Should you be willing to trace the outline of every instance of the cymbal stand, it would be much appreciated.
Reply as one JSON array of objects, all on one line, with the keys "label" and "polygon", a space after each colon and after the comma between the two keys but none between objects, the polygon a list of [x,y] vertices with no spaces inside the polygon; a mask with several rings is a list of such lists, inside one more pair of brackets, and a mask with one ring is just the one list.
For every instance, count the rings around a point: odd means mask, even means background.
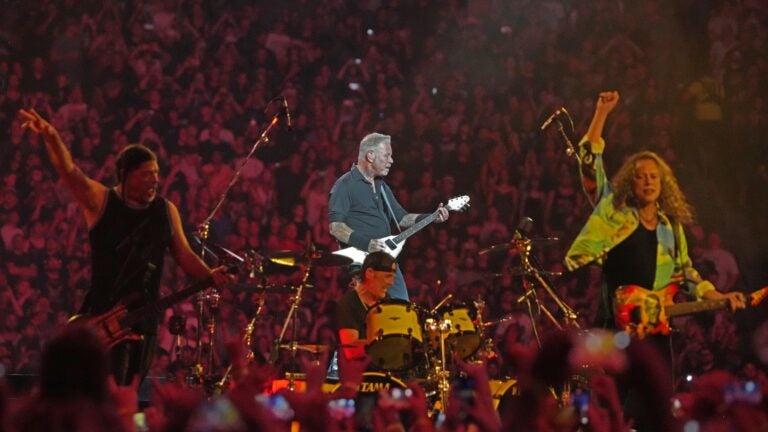
[{"label": "cymbal stand", "polygon": [[[556,291],[552,288],[551,284],[547,279],[532,263],[539,265],[536,258],[530,254],[531,246],[530,240],[523,237],[517,240],[517,248],[520,253],[523,270],[522,274],[525,294],[516,300],[519,302],[525,301],[527,306],[528,312],[531,322],[532,331],[536,339],[538,347],[541,348],[542,344],[535,318],[534,309],[534,304],[539,311],[544,313],[547,317],[557,328],[562,330],[563,326],[537,297],[535,288],[529,281],[528,276],[533,277],[555,302],[564,315],[564,324],[571,327],[579,328],[576,312],[568,306]],[[570,398],[571,389],[569,382],[565,382],[561,391],[559,400],[561,404],[567,404]]]},{"label": "cymbal stand", "polygon": [[[265,301],[265,294],[263,294],[259,299],[258,307],[251,320],[246,326],[243,338],[243,344],[246,349],[246,360],[248,363],[252,362],[255,356],[252,349],[252,335],[255,328],[255,324],[262,311]],[[216,388],[220,395],[229,378],[230,373],[231,373],[233,365],[231,361],[229,365],[222,376],[221,380],[217,383]]]},{"label": "cymbal stand", "polygon": [[564,328],[552,314],[538,299],[532,286],[528,282],[527,276],[533,277],[538,283],[550,296],[564,315],[564,324],[568,326],[579,327],[577,320],[578,315],[552,287],[551,282],[538,270],[534,264],[538,264],[536,257],[530,254],[531,248],[531,240],[524,238],[516,240],[518,250],[520,253],[523,270],[523,279],[526,292],[523,297],[519,298],[517,302],[526,301],[530,301],[529,298],[533,298],[538,308],[554,323],[558,329]]},{"label": "cymbal stand", "polygon": [[[451,321],[444,319],[441,315],[438,319],[428,318],[425,323],[428,332],[439,332],[440,346],[440,363],[435,365],[433,371],[438,387],[440,405],[442,411],[446,411],[449,398],[450,385],[445,346],[445,340],[452,327]],[[444,298],[429,312],[434,316],[439,308],[449,300],[453,295],[449,294]]]},{"label": "cymbal stand", "polygon": [[494,356],[493,345],[493,337],[486,337],[485,331],[493,322],[486,323],[483,319],[483,315],[485,306],[485,301],[479,296],[473,302],[475,306],[477,316],[476,323],[478,335],[481,339],[481,345],[478,353],[480,357],[486,359]]},{"label": "cymbal stand", "polygon": [[[273,365],[277,362],[279,351],[281,345],[289,324],[293,319],[292,340],[290,345],[291,357],[290,369],[295,371],[297,363],[296,359],[297,353],[297,321],[295,314],[301,301],[304,288],[309,287],[308,280],[312,267],[310,262],[306,268],[302,281],[299,286],[294,297],[290,308],[282,327],[280,334],[273,344],[269,359],[269,363]],[[288,390],[295,391],[295,375],[293,372],[289,377]]]},{"label": "cymbal stand", "polygon": [[[203,358],[202,327],[205,325],[208,338],[208,351],[206,354],[205,366],[204,368],[206,377],[210,377],[214,362],[214,344],[216,325],[216,314],[218,310],[221,296],[216,289],[211,289],[204,293],[201,293],[198,297],[198,343],[197,362],[202,368],[203,362]],[[204,313],[207,305],[208,314]]]}]

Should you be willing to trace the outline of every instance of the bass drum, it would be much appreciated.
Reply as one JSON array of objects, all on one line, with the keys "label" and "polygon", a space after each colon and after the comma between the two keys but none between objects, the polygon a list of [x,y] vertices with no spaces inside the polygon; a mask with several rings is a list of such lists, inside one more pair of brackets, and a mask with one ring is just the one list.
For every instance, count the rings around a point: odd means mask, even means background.
[{"label": "bass drum", "polygon": [[[405,389],[407,386],[403,381],[390,375],[390,374],[378,372],[365,372],[361,383],[358,389],[358,394],[373,395],[377,394],[381,390],[388,390],[395,388]],[[341,384],[340,382],[328,382],[323,386],[323,390],[329,393],[333,393],[340,388]]]},{"label": "bass drum", "polygon": [[367,338],[369,342],[366,351],[371,360],[371,365],[377,368],[388,371],[399,371],[413,367],[416,359],[420,358],[419,354],[423,349],[423,342],[420,322],[416,306],[408,302],[400,300],[387,300],[379,303],[369,309],[366,316]]}]

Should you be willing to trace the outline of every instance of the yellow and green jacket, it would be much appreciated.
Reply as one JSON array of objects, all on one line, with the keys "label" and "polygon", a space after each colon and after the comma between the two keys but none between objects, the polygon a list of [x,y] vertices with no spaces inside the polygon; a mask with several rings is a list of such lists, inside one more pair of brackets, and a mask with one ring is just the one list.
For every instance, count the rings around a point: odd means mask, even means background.
[{"label": "yellow and green jacket", "polygon": [[[603,139],[596,143],[589,142],[586,137],[579,143],[582,182],[592,182],[596,184],[594,195],[596,203],[593,210],[586,223],[568,250],[563,264],[571,271],[592,263],[601,264],[609,251],[626,239],[638,227],[640,220],[636,208],[626,205],[618,206],[614,205],[614,195],[604,169],[602,154],[606,144]],[[702,279],[698,272],[694,269],[688,254],[686,238],[681,224],[675,223],[659,209],[659,223],[657,227],[658,245],[654,286],[645,288],[659,290],[673,283],[681,284],[688,294],[700,299],[704,293],[716,289],[712,283]]]}]

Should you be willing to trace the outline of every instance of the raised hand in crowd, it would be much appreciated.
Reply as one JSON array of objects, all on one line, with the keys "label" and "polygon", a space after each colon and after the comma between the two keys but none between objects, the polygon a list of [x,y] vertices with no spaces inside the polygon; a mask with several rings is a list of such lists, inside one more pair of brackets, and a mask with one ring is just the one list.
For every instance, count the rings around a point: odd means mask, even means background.
[{"label": "raised hand in crowd", "polygon": [[115,404],[119,416],[126,430],[131,430],[134,426],[134,415],[139,411],[138,396],[138,390],[140,383],[139,375],[134,375],[128,386],[117,386],[114,376],[110,375],[108,379],[108,386],[109,392]]},{"label": "raised hand in crowd", "polygon": [[480,430],[493,432],[502,430],[502,425],[500,417],[493,404],[493,398],[485,363],[468,363],[455,356],[454,360],[458,372],[463,374],[474,383],[474,394],[472,403],[466,403],[458,393],[454,391],[450,396],[449,407],[446,413],[446,426],[455,427],[461,424],[475,424]]}]

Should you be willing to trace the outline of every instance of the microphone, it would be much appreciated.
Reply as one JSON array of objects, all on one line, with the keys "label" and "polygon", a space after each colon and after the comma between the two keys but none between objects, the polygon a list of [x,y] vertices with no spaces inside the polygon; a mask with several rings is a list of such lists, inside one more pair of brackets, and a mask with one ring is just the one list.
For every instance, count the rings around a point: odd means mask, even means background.
[{"label": "microphone", "polygon": [[555,112],[549,116],[542,125],[540,129],[543,130],[554,120],[562,113],[565,112],[567,115],[567,111],[562,107],[558,109]]},{"label": "microphone", "polygon": [[527,237],[533,227],[534,222],[532,218],[525,216],[520,221],[514,233],[514,239],[517,240],[523,239]]},{"label": "microphone", "polygon": [[286,126],[289,131],[292,130],[292,126],[291,115],[288,107],[287,98],[283,96],[282,99],[285,112],[286,116],[287,125]]}]

